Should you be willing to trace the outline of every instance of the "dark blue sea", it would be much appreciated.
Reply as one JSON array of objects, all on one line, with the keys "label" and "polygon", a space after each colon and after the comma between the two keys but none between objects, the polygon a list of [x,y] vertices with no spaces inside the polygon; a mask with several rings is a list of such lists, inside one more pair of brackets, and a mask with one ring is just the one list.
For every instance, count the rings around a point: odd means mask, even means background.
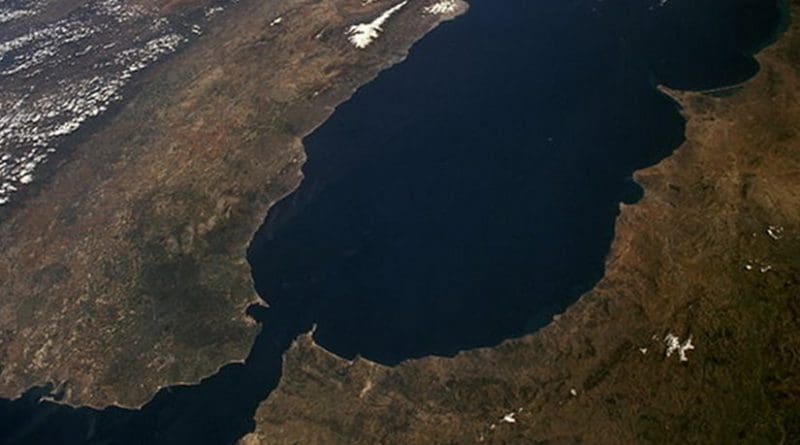
[{"label": "dark blue sea", "polygon": [[657,0],[473,0],[469,13],[438,28],[413,47],[408,59],[363,88],[305,141],[308,154],[302,186],[272,209],[248,250],[257,289],[271,307],[251,312],[265,326],[245,364],[230,365],[198,385],[166,388],[141,410],[105,410],[73,409],[38,400],[49,388],[34,389],[18,401],[0,401],[0,444],[231,444],[253,428],[252,415],[280,379],[282,355],[296,336],[316,325],[315,338],[320,345],[346,358],[361,356],[389,365],[414,357],[454,354],[461,350],[491,345],[538,330],[595,284],[602,275],[620,202],[634,202],[642,195],[631,174],[668,156],[683,140],[684,123],[677,105],[655,88],[660,84],[679,89],[707,89],[737,84],[759,70],[752,54],[774,39],[782,18],[777,0],[668,0],[662,7]]}]

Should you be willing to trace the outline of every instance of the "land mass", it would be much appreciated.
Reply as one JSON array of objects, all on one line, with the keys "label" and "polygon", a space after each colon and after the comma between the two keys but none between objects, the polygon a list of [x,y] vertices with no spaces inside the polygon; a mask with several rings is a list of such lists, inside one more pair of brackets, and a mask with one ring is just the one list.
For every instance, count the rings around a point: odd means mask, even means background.
[{"label": "land mass", "polygon": [[[604,278],[589,292],[541,331],[494,347],[464,352],[455,357],[412,360],[390,368],[362,359],[347,362],[315,344],[312,332],[296,341],[285,355],[283,376],[279,385],[256,413],[257,430],[241,440],[241,444],[372,444],[693,443],[800,443],[800,233],[800,28],[795,21],[777,43],[757,55],[762,68],[754,78],[735,88],[703,93],[663,90],[679,103],[687,120],[686,142],[668,158],[635,174],[635,179],[645,190],[643,199],[634,205],[622,205]],[[787,3],[795,20],[800,14],[800,0]]]},{"label": "land mass", "polygon": [[[92,128],[72,134],[63,144],[72,145],[67,154],[54,157],[38,171],[32,185],[27,164],[20,161],[9,183],[28,187],[11,196],[0,214],[0,281],[3,285],[0,313],[0,396],[14,398],[33,386],[51,385],[63,394],[61,402],[74,405],[140,407],[164,386],[197,382],[229,363],[245,360],[259,327],[246,313],[248,306],[261,303],[254,290],[244,252],[271,205],[298,186],[304,155],[301,139],[328,118],[336,106],[387,67],[403,59],[412,44],[443,21],[464,13],[467,5],[459,0],[409,0],[405,2],[345,0],[267,2],[243,0],[219,7],[207,2],[168,2],[146,5],[146,14],[174,18],[198,37],[173,55],[134,79],[127,98]],[[218,17],[203,30],[190,19],[214,13]],[[93,106],[78,123],[98,113]],[[113,16],[121,24],[127,13]],[[59,22],[56,31],[69,27]]]}]

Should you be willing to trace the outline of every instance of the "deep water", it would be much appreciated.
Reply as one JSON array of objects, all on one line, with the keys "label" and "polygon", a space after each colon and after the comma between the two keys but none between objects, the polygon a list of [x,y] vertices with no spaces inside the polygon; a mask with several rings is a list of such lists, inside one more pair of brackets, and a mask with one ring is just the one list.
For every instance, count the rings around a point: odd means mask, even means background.
[{"label": "deep water", "polygon": [[631,179],[632,171],[659,161],[681,143],[684,124],[676,104],[656,90],[658,84],[685,89],[704,89],[739,83],[759,69],[751,54],[773,38],[780,18],[775,0],[670,0],[661,8],[656,0],[583,1],[557,0],[473,0],[470,13],[435,30],[414,47],[407,61],[387,71],[339,108],[329,121],[306,140],[308,158],[301,187],[271,210],[248,253],[258,291],[272,307],[253,314],[265,326],[245,364],[228,366],[199,385],[167,388],[141,410],[108,409],[101,411],[69,408],[37,401],[47,389],[34,390],[18,401],[0,401],[0,439],[1,443],[230,444],[252,428],[252,413],[280,379],[281,355],[296,336],[317,324],[316,342],[342,357],[362,356],[388,364],[432,354],[449,355],[460,350],[489,345],[537,330],[600,279],[620,201],[637,201],[641,192]]}]

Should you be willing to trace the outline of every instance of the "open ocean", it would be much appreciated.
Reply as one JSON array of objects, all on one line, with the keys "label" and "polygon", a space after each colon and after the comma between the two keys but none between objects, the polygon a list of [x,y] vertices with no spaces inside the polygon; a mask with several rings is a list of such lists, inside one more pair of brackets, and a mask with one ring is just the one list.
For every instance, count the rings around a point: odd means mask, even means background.
[{"label": "open ocean", "polygon": [[363,88],[306,141],[308,156],[302,186],[272,209],[248,252],[257,289],[271,307],[252,312],[265,326],[245,364],[230,365],[198,385],[164,389],[141,410],[69,408],[37,400],[47,389],[35,389],[18,401],[0,400],[0,444],[231,444],[253,428],[252,417],[258,405],[279,382],[282,355],[296,336],[316,325],[315,338],[320,345],[346,358],[361,356],[390,365],[406,359],[493,345],[537,330],[593,286],[602,276],[620,202],[633,203],[642,195],[631,174],[666,157],[683,141],[684,122],[675,103],[656,89],[659,84],[681,89],[706,89],[735,84],[752,76],[759,68],[751,55],[774,38],[781,19],[777,0],[616,0],[472,0],[469,13],[436,29],[413,48],[409,58]]}]

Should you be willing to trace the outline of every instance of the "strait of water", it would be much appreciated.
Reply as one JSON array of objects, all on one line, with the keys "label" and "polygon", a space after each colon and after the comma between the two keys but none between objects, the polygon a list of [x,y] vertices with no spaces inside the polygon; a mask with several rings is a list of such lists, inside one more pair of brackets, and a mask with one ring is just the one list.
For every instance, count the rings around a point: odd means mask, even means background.
[{"label": "strait of water", "polygon": [[251,429],[253,412],[280,380],[282,354],[296,336],[317,325],[315,340],[330,351],[347,358],[359,355],[390,365],[406,359],[491,345],[539,329],[601,278],[619,202],[637,201],[640,191],[631,179],[632,171],[659,161],[682,142],[684,123],[675,104],[656,90],[657,83],[681,89],[704,89],[739,83],[759,69],[751,54],[774,37],[781,18],[776,0],[670,0],[661,6],[658,0],[583,1],[571,0],[473,0],[470,13],[438,28],[414,47],[407,61],[387,71],[338,109],[331,119],[306,140],[308,158],[301,187],[273,208],[253,241],[248,255],[258,291],[271,307],[251,314],[265,325],[245,364],[230,365],[198,385],[166,388],[141,410],[73,409],[38,401],[48,388],[34,389],[19,401],[0,401],[0,443],[184,444],[230,444]]}]

